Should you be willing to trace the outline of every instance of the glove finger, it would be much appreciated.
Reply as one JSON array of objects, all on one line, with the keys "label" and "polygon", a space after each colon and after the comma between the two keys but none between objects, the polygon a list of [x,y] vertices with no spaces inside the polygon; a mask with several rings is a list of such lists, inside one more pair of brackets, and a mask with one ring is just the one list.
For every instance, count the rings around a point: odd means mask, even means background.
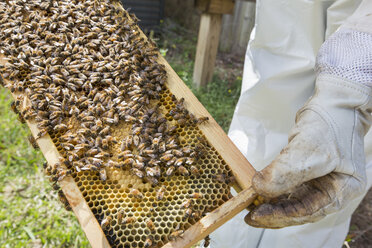
[{"label": "glove finger", "polygon": [[336,210],[341,207],[337,204],[332,204],[337,200],[336,195],[337,193],[335,185],[340,185],[334,181],[339,179],[334,177],[332,174],[326,176],[319,178],[313,180],[300,186],[295,192],[285,197],[282,196],[267,203],[262,204],[249,213],[245,218],[245,222],[251,226],[265,228],[280,228],[295,225],[300,225],[305,223],[314,222],[324,217],[325,215]]},{"label": "glove finger", "polygon": [[252,181],[252,185],[258,194],[268,198],[272,198],[290,192],[303,183],[322,176],[326,175],[334,170],[339,162],[338,156],[335,156],[338,152],[333,144],[334,138],[331,130],[328,126],[325,121],[321,120],[315,112],[307,110],[301,114],[295,127],[291,132],[289,143],[281,152],[277,158],[269,165],[261,171],[256,173]]}]

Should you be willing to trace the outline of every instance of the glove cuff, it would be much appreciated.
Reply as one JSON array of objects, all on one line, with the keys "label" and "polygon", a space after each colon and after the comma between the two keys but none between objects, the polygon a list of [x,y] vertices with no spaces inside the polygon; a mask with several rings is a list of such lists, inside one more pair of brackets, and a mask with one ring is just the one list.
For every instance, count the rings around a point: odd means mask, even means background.
[{"label": "glove cuff", "polygon": [[[318,75],[316,80],[315,87],[315,94],[323,92],[326,92],[327,94],[331,93],[333,97],[342,99],[357,98],[355,102],[356,106],[365,105],[371,97],[372,99],[372,88],[364,84],[336,75],[328,73],[323,72]],[[333,95],[331,91],[335,91]],[[362,99],[359,98],[362,97]]]}]

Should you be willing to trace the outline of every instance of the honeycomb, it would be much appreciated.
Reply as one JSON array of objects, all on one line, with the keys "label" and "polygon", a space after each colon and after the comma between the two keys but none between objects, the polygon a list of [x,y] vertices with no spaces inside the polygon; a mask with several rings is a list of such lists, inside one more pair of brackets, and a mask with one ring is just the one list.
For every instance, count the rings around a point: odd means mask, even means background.
[{"label": "honeycomb", "polygon": [[[145,243],[150,235],[153,239],[153,247],[160,247],[167,243],[172,232],[187,229],[207,213],[212,211],[225,202],[231,197],[229,184],[216,180],[215,176],[224,174],[231,175],[231,171],[223,159],[211,145],[201,138],[203,134],[196,125],[180,126],[177,129],[182,145],[194,147],[202,142],[205,150],[203,154],[196,164],[201,176],[193,176],[185,177],[178,174],[171,177],[162,176],[158,185],[154,187],[133,175],[128,170],[112,169],[107,171],[107,181],[102,181],[98,172],[84,171],[71,173],[94,215],[100,224],[107,215],[113,217],[109,228],[103,230],[111,246],[124,248],[135,247],[145,247]],[[175,106],[170,90],[165,89],[158,102],[169,123],[174,121],[168,112]],[[195,192],[202,194],[202,198],[193,200],[192,209],[193,213],[201,213],[197,218],[185,218],[185,209],[181,205]],[[121,224],[117,222],[118,215],[121,210],[125,211],[125,216],[135,217],[136,221],[131,224]],[[119,125],[113,130],[114,136],[122,140],[127,134],[124,125]],[[51,134],[51,138],[62,156],[65,152],[59,145],[58,134]],[[144,196],[142,200],[130,196],[130,191],[133,188],[139,189]],[[157,191],[165,185],[166,191],[163,200],[157,200]],[[148,219],[152,220],[155,226],[155,232],[151,232],[146,223]],[[71,119],[66,122],[71,125]],[[118,153],[113,148],[112,153]]]},{"label": "honeycomb", "polygon": [[[36,121],[40,131],[36,139],[48,134],[61,155],[60,163],[45,166],[55,189],[59,189],[58,182],[71,175],[101,227],[112,247],[159,247],[172,240],[182,237],[182,233],[208,213],[224,203],[231,197],[229,183],[232,177],[232,172],[223,159],[209,143],[199,129],[199,125],[208,125],[208,118],[195,116],[187,110],[187,104],[173,95],[167,87],[165,69],[156,61],[158,53],[151,42],[144,39],[129,16],[115,1],[101,0],[70,1],[64,0],[43,1],[39,0],[26,1],[15,0],[0,3],[0,37],[4,42],[0,45],[2,54],[7,58],[7,64],[0,66],[1,75],[11,83],[0,82],[12,92],[19,95],[11,108],[23,119]],[[60,190],[61,202],[68,203]]]}]

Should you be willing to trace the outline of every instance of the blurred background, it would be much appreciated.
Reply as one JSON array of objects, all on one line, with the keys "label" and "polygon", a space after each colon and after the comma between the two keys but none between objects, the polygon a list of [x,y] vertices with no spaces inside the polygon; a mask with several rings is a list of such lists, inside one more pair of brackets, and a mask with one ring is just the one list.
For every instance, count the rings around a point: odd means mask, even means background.
[{"label": "blurred background", "polygon": [[[254,24],[255,2],[236,0],[233,4],[217,10],[206,9],[202,1],[186,0],[122,0],[124,7],[140,19],[139,25],[157,44],[161,53],[181,78],[192,90],[197,97],[221,126],[227,132],[240,92],[245,51]],[[19,122],[16,115],[10,111],[11,98],[6,89],[0,87],[0,247],[12,248],[17,247],[90,247],[90,246],[73,213],[65,210],[42,171],[42,165],[45,160],[40,152],[32,149],[28,142],[27,137],[30,133],[27,127]],[[371,190],[353,216],[349,232],[344,247],[372,247],[372,192]],[[210,36],[214,37],[215,52],[211,50],[212,56],[212,63],[205,68],[202,62],[203,58],[196,58],[196,51],[198,46],[203,46],[202,42],[198,44],[198,33],[211,10],[212,17],[216,19],[215,32],[211,34],[199,34],[199,40],[206,39]],[[194,64],[200,62],[202,73],[195,75],[195,69],[200,71],[199,64]],[[204,71],[210,71],[210,75],[203,75]],[[217,54],[213,60],[213,53]]]}]

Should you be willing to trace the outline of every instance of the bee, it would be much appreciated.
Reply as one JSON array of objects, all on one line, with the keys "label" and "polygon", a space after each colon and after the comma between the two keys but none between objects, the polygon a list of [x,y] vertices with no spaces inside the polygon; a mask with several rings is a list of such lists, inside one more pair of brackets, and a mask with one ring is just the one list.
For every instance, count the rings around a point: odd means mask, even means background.
[{"label": "bee", "polygon": [[160,177],[161,173],[161,170],[159,166],[154,166],[156,167],[148,167],[146,168],[146,172],[147,176],[154,177]]},{"label": "bee", "polygon": [[140,160],[136,160],[133,164],[133,168],[134,167],[141,170],[145,167],[145,164],[144,163],[139,161]]},{"label": "bee", "polygon": [[152,186],[156,186],[159,182],[158,179],[157,179],[154,177],[149,176],[147,177],[146,178],[147,182],[149,182]]},{"label": "bee", "polygon": [[177,166],[181,166],[184,162],[186,159],[182,157],[183,158],[178,158],[175,162],[174,164]]},{"label": "bee", "polygon": [[107,174],[105,168],[102,168],[102,170],[101,168],[99,172],[100,178],[102,181],[106,181],[107,179]]},{"label": "bee", "polygon": [[178,168],[178,172],[182,175],[185,176],[189,176],[190,174],[188,170],[183,166],[179,166]]},{"label": "bee", "polygon": [[137,189],[133,188],[130,190],[130,194],[129,196],[139,199],[142,199],[144,197],[143,194]]},{"label": "bee", "polygon": [[185,211],[183,218],[186,219],[187,219],[191,216],[193,212],[191,208],[186,208]]},{"label": "bee", "polygon": [[141,153],[147,155],[151,155],[155,154],[155,150],[149,149],[145,149],[144,151],[143,149]]},{"label": "bee", "polygon": [[[157,129],[157,130],[159,133],[163,133],[168,129],[166,123],[164,123],[160,125]],[[153,142],[154,144],[154,139]]]},{"label": "bee", "polygon": [[168,238],[170,241],[174,241],[184,233],[184,230],[177,230],[173,232],[172,232]]},{"label": "bee", "polygon": [[173,119],[177,120],[186,119],[186,116],[183,114],[181,113],[177,113],[173,115]]},{"label": "bee", "polygon": [[171,135],[172,134],[174,134],[177,130],[177,126],[172,126],[168,128],[167,133]]},{"label": "bee", "polygon": [[182,119],[178,119],[177,122],[180,126],[184,126],[187,122],[187,119],[183,118]]},{"label": "bee", "polygon": [[56,183],[55,182],[52,186],[53,190],[57,190],[56,191],[60,190],[60,186]]},{"label": "bee", "polygon": [[115,161],[109,160],[107,162],[107,167],[111,168],[115,167],[116,168],[121,168],[121,164]]},{"label": "bee", "polygon": [[186,154],[190,154],[193,150],[189,147],[183,147],[182,150],[182,152]]},{"label": "bee", "polygon": [[120,209],[117,215],[117,223],[121,224],[123,220],[124,216],[125,218],[125,213],[123,209]]},{"label": "bee", "polygon": [[104,136],[108,135],[110,130],[110,127],[108,126],[104,128],[99,132],[99,135]]},{"label": "bee", "polygon": [[174,149],[178,148],[178,146],[176,142],[175,143],[173,139],[172,141],[167,144],[166,143],[166,148],[169,149]]},{"label": "bee", "polygon": [[173,158],[166,163],[167,168],[168,167],[174,165],[176,161],[176,158],[175,157]]},{"label": "bee", "polygon": [[146,240],[145,239],[144,248],[149,248],[153,246],[153,237],[152,236],[148,236]]},{"label": "bee", "polygon": [[39,149],[39,147],[35,139],[32,135],[29,135],[28,138],[28,140],[34,149]]},{"label": "bee", "polygon": [[109,144],[113,143],[115,144],[118,142],[111,136],[106,136],[106,138],[104,139],[102,139],[102,147],[103,149],[107,149],[109,148]]},{"label": "bee", "polygon": [[37,139],[38,139],[48,134],[48,132],[46,128],[41,128],[43,129],[40,129],[39,133],[37,135]]},{"label": "bee", "polygon": [[202,216],[201,212],[197,211],[198,212],[194,212],[191,214],[191,218],[196,219],[202,218],[200,217]]},{"label": "bee", "polygon": [[192,165],[190,168],[190,171],[192,175],[199,176],[200,174],[200,172],[196,166]]},{"label": "bee", "polygon": [[103,139],[102,138],[101,136],[97,136],[95,140],[95,145],[96,147],[100,147],[102,144]]},{"label": "bee", "polygon": [[67,176],[71,174],[71,171],[70,170],[60,169],[57,176],[58,176],[57,180],[58,182],[62,180]]},{"label": "bee", "polygon": [[121,146],[121,151],[123,151],[131,147],[133,143],[133,136],[129,135],[130,136],[126,136]]},{"label": "bee", "polygon": [[201,193],[196,192],[191,194],[187,197],[194,199],[199,199],[203,198],[203,194]]},{"label": "bee", "polygon": [[133,135],[139,135],[141,133],[142,129],[142,127],[135,127],[132,131]]},{"label": "bee", "polygon": [[173,149],[172,152],[175,156],[180,157],[182,157],[184,155],[182,151],[181,150]]},{"label": "bee", "polygon": [[104,230],[110,226],[112,220],[111,216],[108,216],[102,220],[101,225],[102,229]]},{"label": "bee", "polygon": [[206,236],[203,243],[203,247],[205,247],[205,248],[210,246],[210,242],[211,240],[209,235],[207,236]]},{"label": "bee", "polygon": [[188,199],[184,201],[181,203],[181,208],[189,208],[192,204],[192,200],[190,199]]},{"label": "bee", "polygon": [[166,162],[172,159],[173,158],[173,154],[169,154],[171,153],[167,154],[166,154],[161,157],[160,158],[161,161]]},{"label": "bee", "polygon": [[130,157],[126,159],[125,159],[123,163],[125,167],[126,166],[132,166],[135,162],[136,161],[132,158]]},{"label": "bee", "polygon": [[36,113],[34,110],[32,110],[30,106],[27,106],[22,112],[22,114],[21,114],[25,120],[29,120],[35,117],[36,117],[37,114]]},{"label": "bee", "polygon": [[17,108],[16,103],[17,102],[13,101],[11,103],[11,107],[12,111],[16,114],[20,113],[19,112]]},{"label": "bee", "polygon": [[141,141],[141,139],[138,135],[134,135],[133,138],[133,142],[134,146],[138,147]]},{"label": "bee", "polygon": [[176,109],[178,110],[182,110],[184,107],[184,100],[185,100],[183,97],[177,101],[176,102]]},{"label": "bee", "polygon": [[155,225],[151,219],[149,217],[146,221],[146,225],[148,229],[149,228],[151,232],[154,232],[155,230]]},{"label": "bee", "polygon": [[121,224],[132,224],[137,221],[136,217],[131,216],[131,217],[128,216],[124,218]]},{"label": "bee", "polygon": [[161,162],[155,159],[151,159],[148,163],[148,166],[156,166]]},{"label": "bee", "polygon": [[174,171],[175,171],[175,167],[174,166],[170,166],[167,170],[166,172],[166,176],[168,176],[168,177],[173,175]]},{"label": "bee", "polygon": [[193,165],[195,163],[195,159],[191,157],[189,157],[187,158],[185,163],[189,165]]},{"label": "bee", "polygon": [[98,154],[100,153],[98,152],[100,152],[98,148],[93,148],[89,150],[85,153],[89,156],[94,156]]},{"label": "bee", "polygon": [[157,200],[159,200],[159,201],[163,199],[165,194],[166,190],[165,186],[161,186],[158,190],[156,196]]},{"label": "bee", "polygon": [[61,124],[57,125],[52,129],[56,132],[62,132],[66,131],[68,127],[66,127],[68,126],[64,124]]},{"label": "bee", "polygon": [[124,150],[126,151],[121,152],[118,156],[119,159],[123,159],[134,158],[134,154],[133,156],[132,151],[128,150]]},{"label": "bee", "polygon": [[230,184],[235,182],[235,177],[233,176],[228,176],[225,174],[219,174],[217,175],[213,175],[212,178],[217,181],[223,183]]},{"label": "bee", "polygon": [[78,116],[80,113],[79,107],[78,109],[76,106],[71,106],[71,108],[69,112],[69,115],[74,116]]},{"label": "bee", "polygon": [[60,191],[59,189],[58,194],[59,199],[64,206],[69,206],[69,203],[65,195],[61,189]]},{"label": "bee", "polygon": [[140,178],[144,178],[144,173],[140,170],[136,168],[132,168],[131,171],[133,175],[135,175]]},{"label": "bee", "polygon": [[196,124],[201,124],[207,122],[209,119],[209,117],[201,117],[196,120]]},{"label": "bee", "polygon": [[125,121],[128,122],[132,122],[136,121],[136,118],[133,116],[129,115],[125,115],[124,118]]}]

